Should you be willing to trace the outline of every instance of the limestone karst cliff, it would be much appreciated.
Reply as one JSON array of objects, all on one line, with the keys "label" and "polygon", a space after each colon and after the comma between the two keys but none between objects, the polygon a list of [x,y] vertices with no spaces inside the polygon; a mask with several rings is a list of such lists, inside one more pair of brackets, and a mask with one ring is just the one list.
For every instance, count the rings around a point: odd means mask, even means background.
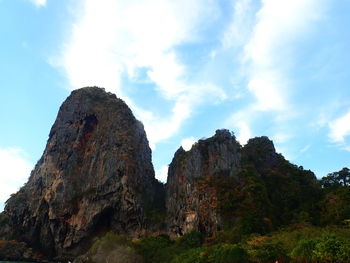
[{"label": "limestone karst cliff", "polygon": [[302,216],[306,217],[313,208],[320,190],[315,175],[311,172],[291,164],[276,152],[272,141],[265,137],[252,138],[243,148],[236,140],[235,136],[227,130],[217,130],[213,137],[196,142],[188,152],[184,151],[181,147],[175,154],[169,168],[166,190],[166,204],[168,216],[167,222],[170,236],[180,236],[195,230],[203,233],[207,240],[215,239],[219,230],[231,228],[240,228],[236,232],[246,234],[254,232],[261,233],[266,233],[279,226],[290,223]]},{"label": "limestone karst cliff", "polygon": [[[134,116],[126,104],[114,95],[96,87],[88,87],[73,91],[62,105],[51,131],[43,154],[31,174],[28,182],[7,201],[4,213],[0,214],[0,239],[14,239],[18,241],[2,240],[4,245],[30,251],[28,258],[14,257],[10,260],[38,260],[47,259],[59,261],[71,260],[84,254],[80,259],[84,259],[95,237],[99,237],[109,232],[110,236],[124,234],[129,238],[150,235],[168,234],[173,238],[187,234],[204,237],[207,245],[218,241],[222,232],[229,236],[230,241],[235,242],[252,233],[264,234],[295,222],[319,223],[320,184],[312,172],[292,164],[276,152],[273,142],[265,136],[250,139],[244,147],[238,143],[233,133],[225,129],[217,130],[213,137],[199,140],[188,152],[180,147],[176,152],[169,167],[167,182],[164,186],[155,179],[150,150],[143,126]],[[39,258],[34,256],[37,251],[44,255]],[[123,249],[131,248],[133,244],[129,243]],[[167,244],[174,242],[163,237]],[[5,257],[0,254],[0,259],[10,259]]]},{"label": "limestone karst cliff", "polygon": [[5,212],[9,218],[13,237],[26,242],[32,247],[44,253],[47,257],[61,259],[69,259],[84,252],[91,244],[92,238],[111,229],[121,233],[132,235],[139,235],[148,228],[147,221],[147,211],[149,207],[162,209],[162,202],[163,186],[155,179],[153,166],[151,160],[151,153],[143,126],[133,115],[131,111],[125,103],[114,95],[96,87],[88,87],[73,91],[60,108],[57,118],[50,132],[46,147],[43,154],[31,174],[28,182],[6,202]]},{"label": "limestone karst cliff", "polygon": [[229,177],[236,178],[241,168],[241,147],[234,137],[228,130],[218,130],[214,136],[206,140],[201,140],[193,146],[191,150],[187,152],[181,147],[176,153],[169,167],[166,195],[166,203],[169,221],[169,230],[172,235],[179,236],[194,230],[198,230],[210,235],[215,233],[220,222],[220,217],[217,210],[217,196],[215,187],[205,182],[205,178],[218,177]]}]

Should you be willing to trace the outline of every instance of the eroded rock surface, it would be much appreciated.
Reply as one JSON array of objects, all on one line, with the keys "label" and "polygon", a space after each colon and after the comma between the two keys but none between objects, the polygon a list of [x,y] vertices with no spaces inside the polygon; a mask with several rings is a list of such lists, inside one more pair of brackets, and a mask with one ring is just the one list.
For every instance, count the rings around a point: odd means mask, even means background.
[{"label": "eroded rock surface", "polygon": [[206,180],[212,177],[232,177],[236,179],[241,167],[241,147],[232,134],[227,130],[217,130],[215,136],[205,140],[201,140],[192,146],[191,150],[187,152],[181,147],[176,153],[170,165],[168,174],[166,203],[168,215],[168,225],[171,236],[179,236],[194,230],[200,231],[209,237],[216,234],[218,225],[220,225],[220,216],[217,212],[217,192],[215,187],[210,185]]},{"label": "eroded rock surface", "polygon": [[44,252],[48,257],[60,259],[69,259],[81,254],[90,246],[92,238],[112,228],[118,232],[133,235],[139,234],[147,228],[147,219],[145,207],[154,207],[161,206],[161,201],[155,199],[155,195],[162,195],[162,186],[154,177],[154,170],[151,161],[151,153],[143,126],[133,115],[131,111],[125,103],[114,95],[96,87],[89,87],[73,91],[60,108],[57,118],[50,132],[48,141],[44,153],[32,172],[28,182],[14,195],[8,200],[4,211],[10,218],[10,224],[13,230],[13,236],[28,243],[32,247]]},{"label": "eroded rock surface", "polygon": [[[267,233],[281,226],[296,222],[302,217],[309,217],[308,211],[314,211],[320,189],[317,184],[317,179],[313,173],[290,163],[280,154],[276,153],[273,142],[264,136],[251,139],[242,148],[228,130],[218,130],[214,136],[205,140],[200,140],[187,152],[180,148],[175,154],[169,168],[166,190],[166,203],[168,215],[167,221],[169,233],[173,236],[180,236],[194,230],[199,231],[205,236],[207,241],[214,240],[220,229],[235,229],[235,233],[242,235],[253,233]],[[317,218],[307,218],[307,220],[316,222]]]}]

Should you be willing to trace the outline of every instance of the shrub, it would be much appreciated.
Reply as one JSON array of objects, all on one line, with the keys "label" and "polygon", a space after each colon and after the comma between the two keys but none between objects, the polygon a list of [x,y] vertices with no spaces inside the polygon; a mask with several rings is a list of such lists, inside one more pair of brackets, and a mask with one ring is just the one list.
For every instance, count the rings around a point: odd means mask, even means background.
[{"label": "shrub", "polygon": [[287,259],[287,254],[285,249],[283,243],[279,241],[274,241],[266,237],[257,237],[248,243],[250,246],[248,251],[249,253],[250,260],[253,262],[261,263],[270,262],[274,262],[277,260],[281,260],[285,261],[286,257]]},{"label": "shrub", "polygon": [[188,249],[200,247],[202,245],[203,241],[203,237],[201,233],[197,231],[192,231],[182,236],[178,241],[178,246],[184,249]]},{"label": "shrub", "polygon": [[214,251],[212,258],[211,263],[237,263],[248,262],[248,254],[246,250],[240,246],[236,244],[224,244],[226,245],[221,245],[217,247]]},{"label": "shrub", "polygon": [[319,240],[315,246],[314,253],[315,258],[319,260],[332,262],[335,261],[339,261],[337,260],[348,262],[350,257],[350,241],[347,239],[345,239],[334,234],[324,234]]},{"label": "shrub", "polygon": [[292,250],[291,254],[291,258],[296,262],[311,262],[314,258],[314,253],[315,247],[318,241],[318,239],[302,239],[297,243],[296,247]]},{"label": "shrub", "polygon": [[127,246],[131,244],[131,243],[125,236],[116,234],[112,232],[108,232],[106,235],[100,238],[95,238],[91,249],[93,253],[97,251],[97,249],[106,250],[110,250],[114,248],[122,245],[123,246]]},{"label": "shrub", "polygon": [[169,236],[163,235],[159,235],[161,236],[153,237],[147,237],[140,240],[134,244],[135,247],[138,252],[144,257],[145,261],[150,263],[165,262],[169,262],[172,257],[175,253],[174,248],[171,246],[175,243],[174,242],[170,240]]},{"label": "shrub", "polygon": [[187,250],[179,255],[174,257],[171,263],[205,263],[207,262],[205,256],[206,255],[202,248],[195,248],[197,249],[193,249]]}]

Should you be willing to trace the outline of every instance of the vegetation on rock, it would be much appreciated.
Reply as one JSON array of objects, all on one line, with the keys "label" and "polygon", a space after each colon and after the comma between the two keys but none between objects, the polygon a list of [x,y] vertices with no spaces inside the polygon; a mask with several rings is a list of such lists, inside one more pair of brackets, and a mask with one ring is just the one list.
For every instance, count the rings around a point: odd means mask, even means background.
[{"label": "vegetation on rock", "polygon": [[[142,124],[136,120],[128,106],[114,95],[96,87],[88,87],[73,92],[62,105],[55,123],[51,130],[45,151],[32,173],[28,182],[6,202],[5,213],[0,213],[0,260],[41,260],[33,249],[41,251],[47,259],[65,261],[75,259],[75,263],[137,263],[245,263],[293,262],[312,263],[350,262],[350,169],[344,168],[319,180],[312,172],[289,162],[280,154],[276,153],[273,142],[266,137],[252,138],[243,148],[236,140],[234,134],[227,130],[217,130],[213,137],[200,140],[187,152],[180,146],[169,166],[167,185],[163,185],[155,179],[150,150]],[[16,239],[27,243],[10,240]]]}]

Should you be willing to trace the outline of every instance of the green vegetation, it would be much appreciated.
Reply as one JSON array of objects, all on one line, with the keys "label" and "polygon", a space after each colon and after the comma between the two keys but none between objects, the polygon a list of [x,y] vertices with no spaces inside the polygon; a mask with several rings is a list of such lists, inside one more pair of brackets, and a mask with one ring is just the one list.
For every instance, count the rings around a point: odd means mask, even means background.
[{"label": "green vegetation", "polygon": [[124,236],[116,234],[112,232],[108,232],[105,236],[99,238],[95,238],[92,246],[88,252],[84,255],[77,259],[78,262],[87,262],[102,263],[106,262],[121,263],[142,263],[143,261],[142,257],[137,253],[134,247],[132,242]]},{"label": "green vegetation", "polygon": [[166,235],[162,235],[155,237],[147,237],[142,239],[135,243],[135,247],[138,252],[144,257],[146,263],[154,263],[169,262],[178,255],[188,251],[192,249],[200,247],[202,245],[203,239],[202,234],[196,231],[193,231],[183,236],[175,241],[170,240],[170,238]]},{"label": "green vegetation", "polygon": [[173,263],[263,263],[275,262],[277,260],[280,262],[289,262],[318,263],[325,262],[334,263],[338,261],[344,263],[350,262],[350,229],[346,227],[318,227],[307,225],[292,225],[287,228],[265,235],[260,235],[254,234],[243,237],[239,242],[227,243],[216,240],[216,244],[210,245],[200,243],[201,241],[200,234],[194,231],[176,240],[170,240],[168,236],[164,235],[156,237],[148,237],[134,242],[134,246],[138,253],[143,256],[145,262],[164,263],[168,262]]},{"label": "green vegetation", "polygon": [[93,249],[103,246],[104,242],[128,246],[136,255],[140,255],[145,263],[268,263],[277,261],[295,263],[350,263],[350,204],[349,169],[345,168],[317,181],[311,172],[280,160],[275,169],[265,170],[258,170],[253,166],[247,165],[240,175],[241,181],[225,176],[205,177],[198,179],[197,184],[214,189],[217,196],[217,204],[216,208],[221,215],[224,224],[215,237],[208,242],[200,232],[194,231],[174,240],[165,235],[146,237],[132,242],[124,239],[107,237],[101,240],[96,240]]},{"label": "green vegetation", "polygon": [[[333,263],[337,262],[346,263],[350,263],[350,228],[338,226],[320,227],[308,225],[297,224],[266,235],[253,234],[245,236],[238,242],[223,242],[217,239],[214,244],[210,245],[203,243],[202,235],[198,232],[194,231],[183,236],[175,240],[171,240],[168,235],[162,235],[144,238],[134,241],[129,240],[125,237],[109,232],[103,237],[95,240],[93,245],[88,254],[88,258],[92,259],[95,263],[98,257],[100,261],[108,259],[111,262],[177,263],[272,263],[278,260],[279,262],[302,263],[321,263],[326,262]],[[122,257],[123,261],[119,261]]]},{"label": "green vegetation", "polygon": [[334,224],[345,224],[349,225],[350,219],[350,170],[347,168],[343,168],[342,170],[337,172],[331,173],[327,176],[322,178],[320,182],[321,182],[324,196],[320,204],[321,209],[322,207],[321,220],[321,225]]},{"label": "green vegetation", "polygon": [[165,229],[165,225],[166,215],[165,205],[162,198],[160,198],[157,196],[156,200],[153,202],[148,201],[147,197],[144,198],[144,202],[142,204],[142,208],[144,213],[146,217],[146,222],[148,226],[151,226],[156,228],[157,229]]}]

